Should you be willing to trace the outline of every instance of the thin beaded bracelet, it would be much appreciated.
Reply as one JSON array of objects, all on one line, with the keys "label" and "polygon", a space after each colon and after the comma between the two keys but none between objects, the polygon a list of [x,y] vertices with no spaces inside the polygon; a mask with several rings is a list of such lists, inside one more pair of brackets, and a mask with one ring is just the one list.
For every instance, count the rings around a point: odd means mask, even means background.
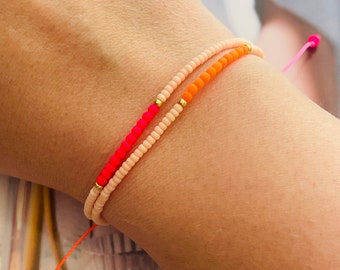
[{"label": "thin beaded bracelet", "polygon": [[200,89],[225,68],[230,64],[247,54],[251,53],[261,57],[263,56],[262,51],[255,46],[253,50],[251,45],[246,44],[241,46],[240,46],[226,54],[213,64],[192,83],[187,87],[186,91],[182,94],[181,98],[170,110],[144,141],[140,144],[121,166],[100,193],[98,198],[94,203],[91,214],[92,220],[97,224],[104,225],[108,224],[101,215],[105,204],[109,198],[111,194],[126,176],[129,172],[144,155],[160,138],[166,129],[171,125],[197,93]]},{"label": "thin beaded bracelet", "polygon": [[[308,48],[317,48],[320,42],[320,38],[318,35],[314,34],[308,38],[308,41],[302,48],[299,52],[293,59],[282,71],[283,72],[287,71],[302,55]],[[65,255],[61,261],[57,264],[56,270],[62,269],[61,268],[67,259],[86,237],[88,235],[97,227],[97,224],[95,224],[89,228],[75,243]],[[163,118],[162,122],[158,125],[162,130],[163,128],[163,132],[166,130],[168,122],[172,121],[171,120]],[[194,83],[198,88],[202,86],[201,81],[197,79]],[[205,77],[208,78],[208,76],[202,74],[200,77],[203,81],[204,82],[203,78]],[[258,53],[254,52],[254,54],[256,54],[260,56],[262,56],[262,52],[259,51]],[[225,60],[220,61],[221,59],[218,61],[222,64],[222,66],[225,61]],[[187,104],[180,100],[180,102],[182,102],[181,106]],[[141,147],[141,152],[142,150],[146,152],[143,148],[144,147],[139,146],[138,148]],[[91,212],[92,208],[92,205],[89,211]],[[158,134],[162,134],[161,130]],[[155,130],[158,129],[156,126]],[[101,218],[99,213],[99,218]],[[190,96],[188,96],[189,98],[190,100]],[[164,118],[168,118],[167,116]],[[188,89],[186,90],[189,90],[189,86]],[[147,146],[142,145],[145,147]],[[131,163],[132,164],[129,164],[135,166]],[[131,167],[130,171],[132,168],[132,166]],[[172,116],[175,117],[175,115]],[[105,220],[102,221],[105,222]],[[177,104],[176,105],[178,108]],[[165,125],[166,127],[163,126]]]},{"label": "thin beaded bracelet", "polygon": [[245,44],[250,44],[247,40],[239,38],[234,38],[228,40],[222,41],[212,46],[208,49],[202,52],[187,64],[174,76],[157,96],[155,100],[142,115],[120,146],[111,157],[108,163],[104,167],[97,178],[96,183],[90,192],[85,202],[84,209],[84,214],[88,219],[92,219],[91,211],[93,206],[101,191],[106,185],[110,179],[116,172],[119,167],[143,132],[153,119],[158,113],[162,105],[188,76],[190,74],[201,65],[208,61],[210,58],[224,50],[226,50],[241,46]]}]

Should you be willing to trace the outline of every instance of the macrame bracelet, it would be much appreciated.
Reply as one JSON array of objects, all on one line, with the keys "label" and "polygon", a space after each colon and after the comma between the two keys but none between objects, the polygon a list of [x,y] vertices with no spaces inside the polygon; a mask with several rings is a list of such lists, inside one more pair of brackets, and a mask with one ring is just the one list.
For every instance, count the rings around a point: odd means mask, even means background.
[{"label": "macrame bracelet", "polygon": [[181,98],[170,110],[161,121],[146,138],[122,164],[109,181],[103,188],[98,186],[98,183],[91,191],[89,197],[90,203],[85,207],[91,207],[85,210],[85,212],[89,213],[91,208],[90,218],[97,224],[103,225],[108,224],[101,216],[104,206],[111,194],[130,171],[143,156],[160,138],[166,129],[171,125],[184,109],[187,104],[190,103],[199,90],[227,66],[238,59],[247,54],[251,53],[262,57],[262,51],[256,47],[252,48],[251,44],[243,44],[222,57],[211,66],[203,73],[191,84],[187,87],[186,91],[182,94]]},{"label": "macrame bracelet", "polygon": [[111,157],[108,163],[104,167],[97,178],[95,186],[91,190],[85,202],[84,209],[84,213],[88,219],[92,219],[91,211],[94,204],[104,186],[108,183],[109,179],[114,175],[119,167],[143,132],[153,119],[158,113],[160,108],[184,80],[196,69],[201,65],[208,61],[210,58],[224,50],[231,49],[249,43],[247,40],[239,38],[234,38],[217,43],[201,53],[187,64],[174,76],[157,96],[153,104],[148,107],[148,110],[143,113],[141,118],[136,123],[119,147]]}]

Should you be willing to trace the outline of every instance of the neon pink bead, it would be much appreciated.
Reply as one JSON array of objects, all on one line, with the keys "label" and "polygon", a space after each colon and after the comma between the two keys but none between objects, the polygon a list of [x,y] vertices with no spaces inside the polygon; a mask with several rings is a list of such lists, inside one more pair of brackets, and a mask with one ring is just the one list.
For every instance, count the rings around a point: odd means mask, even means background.
[{"label": "neon pink bead", "polygon": [[111,171],[105,167],[102,171],[101,174],[105,179],[107,179],[111,178],[113,172],[109,172]]},{"label": "neon pink bead", "polygon": [[112,163],[107,163],[105,167],[110,173],[113,173],[116,168],[116,167],[111,164]]},{"label": "neon pink bead", "polygon": [[115,153],[116,154],[114,154],[117,158],[122,159],[125,157],[126,153],[127,152],[122,149],[122,148],[118,148]]},{"label": "neon pink bead", "polygon": [[319,45],[321,38],[319,35],[315,34],[311,35],[308,39],[308,41],[312,43],[310,46],[311,48],[315,48]]},{"label": "neon pink bead", "polygon": [[148,122],[146,120],[142,119],[140,119],[139,121],[138,119],[137,126],[139,127],[143,130],[148,126]]},{"label": "neon pink bead", "polygon": [[148,123],[152,120],[154,116],[148,111],[144,113],[143,112],[142,119],[143,119],[147,121]]},{"label": "neon pink bead", "polygon": [[136,135],[135,137],[134,135],[130,133],[128,136],[127,134],[126,141],[132,145],[137,141]]},{"label": "neon pink bead", "polygon": [[123,141],[120,147],[121,148],[126,152],[130,151],[132,146],[131,144],[126,141]]},{"label": "neon pink bead", "polygon": [[110,164],[116,168],[117,168],[118,164],[119,166],[121,162],[121,159],[120,159],[115,155],[113,155],[110,159]]},{"label": "neon pink bead", "polygon": [[148,111],[149,112],[154,116],[157,115],[160,109],[156,104],[153,104],[149,106]]},{"label": "neon pink bead", "polygon": [[134,136],[138,137],[142,134],[143,130],[138,126],[137,125],[132,128],[131,132]]},{"label": "neon pink bead", "polygon": [[108,180],[109,179],[105,179],[102,175],[100,175],[98,176],[96,181],[98,185],[103,186],[105,186],[107,184]]}]

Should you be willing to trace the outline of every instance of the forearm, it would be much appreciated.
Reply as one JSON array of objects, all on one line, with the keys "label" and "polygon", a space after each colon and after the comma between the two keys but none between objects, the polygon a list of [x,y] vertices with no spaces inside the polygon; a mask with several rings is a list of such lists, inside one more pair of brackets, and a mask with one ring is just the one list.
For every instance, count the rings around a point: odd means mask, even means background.
[{"label": "forearm", "polygon": [[[143,159],[114,193],[105,208],[105,217],[115,226],[139,242],[166,269],[202,269],[249,268],[270,269],[277,265],[283,268],[303,268],[307,262],[318,268],[329,268],[331,262],[339,266],[339,234],[336,229],[340,204],[337,198],[340,149],[336,139],[340,134],[338,121],[320,109],[296,91],[280,74],[276,73],[263,62],[253,57],[248,57],[234,64],[217,77],[190,105],[175,124]],[[81,31],[71,36],[70,29],[62,28],[60,36],[32,58],[32,52],[26,54],[14,46],[5,46],[1,55],[6,65],[1,71],[2,89],[0,123],[1,171],[59,189],[83,201],[101,168],[148,104],[170,78],[192,57],[215,42],[231,37],[230,33],[219,25],[199,6],[192,6],[187,17],[179,10],[173,21],[166,17],[165,32],[161,31],[158,43],[148,42],[154,33],[142,30],[144,39],[139,39],[140,32],[126,31],[121,26],[122,38],[110,45],[111,35],[104,35],[115,24],[102,22],[98,39]],[[45,31],[39,32],[35,40],[46,39]],[[175,23],[184,19],[186,28]],[[134,38],[139,41],[135,47],[130,41]],[[24,57],[10,57],[22,53]],[[20,104],[15,110],[12,104]]]},{"label": "forearm", "polygon": [[320,109],[301,95],[278,74],[254,59],[244,59],[225,72],[199,97],[152,151],[144,159],[112,197],[106,209],[106,216],[114,224],[139,242],[167,269],[224,269],[229,268],[274,269],[307,268],[308,263],[317,269],[327,268],[333,264],[339,266],[339,258],[335,252],[340,249],[338,227],[340,202],[337,197],[339,168],[339,143],[334,139],[340,134],[337,120]]}]

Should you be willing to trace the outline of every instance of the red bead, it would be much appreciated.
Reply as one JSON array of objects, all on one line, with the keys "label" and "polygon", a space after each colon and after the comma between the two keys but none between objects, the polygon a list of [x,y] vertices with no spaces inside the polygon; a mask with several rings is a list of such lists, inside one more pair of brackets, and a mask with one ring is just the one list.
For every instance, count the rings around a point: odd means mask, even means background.
[{"label": "red bead", "polygon": [[125,151],[128,152],[130,151],[132,146],[131,145],[131,144],[126,141],[123,141],[120,147],[121,148]]},{"label": "red bead", "polygon": [[148,111],[149,112],[154,116],[157,115],[160,109],[156,104],[153,104],[149,106]]},{"label": "red bead", "polygon": [[127,152],[122,149],[122,148],[118,148],[115,153],[114,155],[118,157],[116,158],[123,159],[125,157],[126,153]]},{"label": "red bead", "polygon": [[106,185],[109,179],[105,179],[102,175],[100,175],[97,177],[97,181],[96,179],[97,184],[103,187]]},{"label": "red bead", "polygon": [[152,121],[150,120],[152,120],[154,116],[149,112],[148,111],[144,113],[143,112],[142,119],[143,119],[147,121],[148,123]]},{"label": "red bead", "polygon": [[112,166],[117,167],[119,164],[120,166],[121,160],[122,159],[120,159],[115,155],[113,155],[110,159],[110,161],[109,161]]},{"label": "red bead", "polygon": [[148,126],[148,122],[146,120],[142,119],[140,119],[139,121],[138,119],[137,126],[139,127],[143,130]]},{"label": "red bead", "polygon": [[110,172],[106,167],[102,170],[101,175],[106,179],[107,179],[111,178],[112,174],[112,172]]},{"label": "red bead", "polygon": [[143,130],[138,126],[137,125],[132,128],[131,132],[134,136],[138,137],[142,134]]},{"label": "red bead", "polygon": [[126,141],[132,145],[137,141],[136,135],[135,137],[134,135],[130,133],[128,136],[127,134]]},{"label": "red bead", "polygon": [[110,173],[113,173],[115,171],[116,167],[110,163],[107,163],[105,167]]}]

